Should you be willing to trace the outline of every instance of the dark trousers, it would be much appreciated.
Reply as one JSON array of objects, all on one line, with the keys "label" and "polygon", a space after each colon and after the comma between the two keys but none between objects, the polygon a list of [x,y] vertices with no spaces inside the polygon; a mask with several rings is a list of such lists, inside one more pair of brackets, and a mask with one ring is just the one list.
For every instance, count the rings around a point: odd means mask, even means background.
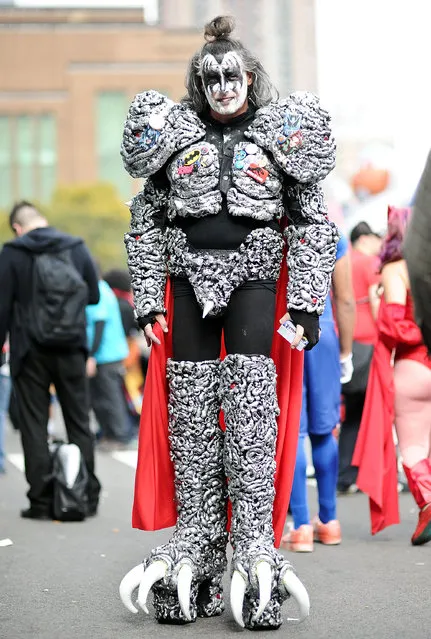
[{"label": "dark trousers", "polygon": [[18,411],[19,423],[25,462],[25,474],[30,487],[27,495],[33,508],[50,511],[53,497],[52,483],[49,479],[51,467],[47,428],[49,415],[50,399],[49,386],[54,384],[63,415],[69,443],[74,443],[79,447],[89,473],[88,492],[89,513],[96,510],[101,486],[94,472],[94,439],[89,427],[89,398],[86,374],[86,359],[83,351],[57,352],[33,348],[28,354],[22,364],[20,372],[13,381]]},{"label": "dark trousers", "polygon": [[227,354],[261,355],[270,356],[273,337],[276,291],[276,283],[272,281],[249,281],[233,292],[226,310],[222,316],[202,318],[202,310],[197,301],[191,284],[185,279],[175,277],[174,282],[173,353],[173,359],[177,360],[200,361],[217,359],[220,354],[222,331]]},{"label": "dark trousers", "polygon": [[90,388],[91,406],[93,409],[98,423],[104,437],[115,440],[119,442],[127,442],[129,438],[129,429],[127,407],[124,392],[124,368],[122,362],[111,362],[113,363],[98,364],[96,375],[90,379]]},{"label": "dark trousers", "polygon": [[351,464],[361,421],[365,400],[365,393],[361,393],[345,394],[345,418],[341,426],[339,438],[339,463],[338,484],[337,486],[340,491],[345,490],[350,486],[356,482],[358,469]]}]

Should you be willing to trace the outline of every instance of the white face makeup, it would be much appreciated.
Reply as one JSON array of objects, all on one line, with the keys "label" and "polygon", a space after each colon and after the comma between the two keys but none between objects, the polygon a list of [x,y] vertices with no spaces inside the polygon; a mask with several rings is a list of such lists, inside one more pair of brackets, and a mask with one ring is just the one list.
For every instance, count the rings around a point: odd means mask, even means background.
[{"label": "white face makeup", "polygon": [[209,104],[212,110],[222,115],[231,115],[235,113],[243,106],[247,96],[247,75],[243,68],[241,59],[236,52],[231,51],[225,54],[219,63],[212,54],[207,54],[202,61],[201,73],[205,94]]}]

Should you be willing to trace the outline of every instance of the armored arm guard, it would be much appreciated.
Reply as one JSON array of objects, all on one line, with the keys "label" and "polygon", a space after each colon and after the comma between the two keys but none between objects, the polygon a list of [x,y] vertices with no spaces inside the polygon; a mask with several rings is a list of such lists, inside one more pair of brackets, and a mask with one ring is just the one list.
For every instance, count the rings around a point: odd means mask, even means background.
[{"label": "armored arm guard", "polygon": [[335,262],[338,233],[337,227],[329,221],[321,187],[317,184],[335,167],[335,142],[329,125],[331,116],[322,108],[316,95],[305,92],[294,92],[286,99],[273,102],[258,111],[255,120],[248,133],[258,145],[271,152],[276,162],[286,175],[285,207],[289,222],[286,234],[289,246],[288,259],[289,273],[288,296],[288,308],[321,315],[328,294]]},{"label": "armored arm guard", "polygon": [[156,314],[164,312],[164,296],[166,280],[166,256],[165,215],[167,202],[168,184],[162,172],[165,165],[174,154],[205,135],[205,129],[195,112],[184,105],[175,103],[157,91],[151,90],[136,95],[130,107],[125,124],[121,149],[121,153],[125,169],[134,178],[146,178],[144,189],[131,201],[131,223],[130,232],[124,235],[135,302],[135,310],[137,317],[150,318]]},{"label": "armored arm guard", "polygon": [[336,257],[336,249],[339,237],[337,226],[329,220],[321,186],[317,184],[307,185],[298,184],[286,188],[286,195],[289,223],[285,233],[288,241],[288,266],[289,270],[288,293],[288,308],[304,311],[308,313],[316,312],[319,316],[323,311],[329,291]]},{"label": "armored arm guard", "polygon": [[132,199],[130,208],[131,214],[130,232],[125,235],[125,242],[128,259],[128,264],[134,296],[135,312],[137,317],[150,317],[164,312],[164,297],[166,281],[166,246],[164,222],[166,203],[167,198],[166,189],[156,185],[156,180],[148,178],[142,191]]}]

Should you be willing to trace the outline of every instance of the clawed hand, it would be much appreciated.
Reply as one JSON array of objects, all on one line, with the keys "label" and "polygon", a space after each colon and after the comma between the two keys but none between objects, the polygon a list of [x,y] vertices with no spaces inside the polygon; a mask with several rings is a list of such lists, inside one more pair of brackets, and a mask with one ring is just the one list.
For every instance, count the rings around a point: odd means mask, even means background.
[{"label": "clawed hand", "polygon": [[[153,326],[150,322],[144,326],[144,332],[146,339],[147,346],[150,347],[152,343],[160,345],[161,343],[159,339],[153,331]],[[157,322],[162,328],[163,332],[168,333],[168,328],[167,323],[164,314],[157,314],[154,318],[155,322]]]}]

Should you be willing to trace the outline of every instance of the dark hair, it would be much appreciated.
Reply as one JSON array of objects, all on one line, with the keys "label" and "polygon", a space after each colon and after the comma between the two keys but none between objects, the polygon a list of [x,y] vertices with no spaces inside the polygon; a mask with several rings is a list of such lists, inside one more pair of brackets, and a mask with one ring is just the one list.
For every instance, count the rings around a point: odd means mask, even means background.
[{"label": "dark hair", "polygon": [[380,261],[380,271],[386,264],[404,259],[402,250],[407,226],[411,216],[411,208],[400,208],[388,206],[388,230],[379,255]]},{"label": "dark hair", "polygon": [[33,209],[35,213],[34,217],[40,217],[41,215],[35,205],[25,200],[21,200],[14,205],[9,215],[9,224],[11,229],[13,230],[13,224],[23,224],[25,220],[23,218],[20,214],[23,208],[28,208]]},{"label": "dark hair", "polygon": [[379,234],[373,231],[368,223],[364,221],[360,221],[351,231],[350,236],[350,241],[353,245],[361,236],[368,236],[372,235],[376,237],[380,238]]},{"label": "dark hair", "polygon": [[205,55],[210,54],[215,56],[222,55],[230,51],[236,51],[242,60],[244,66],[244,70],[252,75],[252,82],[248,90],[248,99],[257,108],[265,106],[278,97],[278,92],[258,59],[239,41],[230,37],[234,27],[234,19],[229,16],[218,16],[205,26],[204,35],[206,42],[199,51],[192,56],[187,70],[186,81],[187,95],[183,98],[182,102],[190,106],[198,113],[202,113],[208,104],[203,89],[201,77],[201,63]]},{"label": "dark hair", "polygon": [[130,292],[132,287],[131,286],[131,279],[128,271],[121,269],[113,269],[103,274],[103,280],[107,282],[111,288],[114,288],[124,292]]}]

